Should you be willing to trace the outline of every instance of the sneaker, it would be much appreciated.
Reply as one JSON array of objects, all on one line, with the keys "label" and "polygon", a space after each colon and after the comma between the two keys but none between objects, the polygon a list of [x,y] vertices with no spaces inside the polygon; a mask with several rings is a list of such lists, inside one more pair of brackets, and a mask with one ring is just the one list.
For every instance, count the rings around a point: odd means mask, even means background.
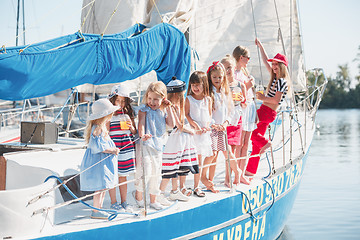
[{"label": "sneaker", "polygon": [[110,209],[118,211],[122,211],[120,210],[124,211],[124,210],[121,204],[117,202],[113,204],[111,204]]},{"label": "sneaker", "polygon": [[165,193],[162,193],[156,198],[157,202],[158,202],[162,205],[166,206],[170,206],[171,204],[171,202],[167,200],[167,199],[164,194]]},{"label": "sneaker", "polygon": [[169,199],[173,201],[177,200],[182,201],[189,201],[189,197],[185,196],[181,191],[177,190],[176,192],[171,191],[170,194]]},{"label": "sneaker", "polygon": [[95,212],[93,210],[90,217],[93,219],[108,219],[108,214],[100,211]]},{"label": "sneaker", "polygon": [[122,208],[127,212],[128,212],[132,213],[133,211],[132,205],[131,207],[126,201],[122,203],[121,204]]},{"label": "sneaker", "polygon": [[154,202],[156,203],[150,203],[150,207],[156,210],[161,210],[165,207],[158,202]]},{"label": "sneaker", "polygon": [[144,199],[140,200],[137,200],[135,196],[136,195],[136,191],[133,191],[132,194],[139,208],[143,208],[144,206]]}]

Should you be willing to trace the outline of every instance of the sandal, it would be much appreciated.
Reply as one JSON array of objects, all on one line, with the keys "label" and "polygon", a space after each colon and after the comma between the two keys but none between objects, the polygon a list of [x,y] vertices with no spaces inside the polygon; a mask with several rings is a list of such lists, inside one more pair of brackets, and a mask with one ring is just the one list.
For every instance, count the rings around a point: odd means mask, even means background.
[{"label": "sandal", "polygon": [[192,189],[190,188],[186,188],[185,185],[182,189],[181,187],[181,192],[186,196],[188,197],[192,195]]},{"label": "sandal", "polygon": [[205,194],[200,187],[196,187],[194,190],[194,194],[198,197],[205,197]]}]

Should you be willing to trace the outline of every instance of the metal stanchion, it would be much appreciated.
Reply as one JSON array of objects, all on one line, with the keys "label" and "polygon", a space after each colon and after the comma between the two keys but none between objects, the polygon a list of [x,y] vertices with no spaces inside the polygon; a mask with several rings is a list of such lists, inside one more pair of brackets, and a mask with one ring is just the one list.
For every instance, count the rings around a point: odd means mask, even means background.
[{"label": "metal stanchion", "polygon": [[[272,145],[270,145],[271,156],[272,160],[272,165],[273,163],[272,170],[273,174],[274,174],[276,173],[275,166],[274,158],[273,153]],[[271,127],[269,124],[268,128],[269,136],[269,142],[271,138]]]},{"label": "metal stanchion", "polygon": [[230,151],[229,147],[227,134],[226,130],[224,131],[226,144],[227,157],[226,162],[227,160],[228,170],[229,177],[230,193],[234,192],[233,191],[233,187],[231,175],[231,171],[230,156]]}]

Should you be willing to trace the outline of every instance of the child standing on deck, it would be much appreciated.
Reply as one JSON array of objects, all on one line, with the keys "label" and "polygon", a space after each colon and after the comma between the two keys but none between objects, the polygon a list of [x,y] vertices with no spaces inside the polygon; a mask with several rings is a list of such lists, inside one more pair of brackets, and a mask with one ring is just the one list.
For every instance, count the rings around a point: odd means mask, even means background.
[{"label": "child standing on deck", "polygon": [[[250,59],[250,54],[248,49],[241,46],[237,46],[233,51],[233,57],[235,58],[236,62],[235,79],[246,85],[245,104],[243,105],[242,124],[241,143],[239,149],[240,153],[240,157],[239,166],[243,173],[247,166],[247,162],[246,158],[250,139],[252,132],[256,127],[257,115],[256,110],[256,106],[254,100],[254,94],[253,89],[254,83],[254,79],[249,73],[247,69],[247,65]],[[242,183],[249,184],[250,180],[244,176],[240,179]]]},{"label": "child standing on deck", "polygon": [[143,182],[141,179],[144,175],[146,186],[149,186],[150,202],[150,207],[160,211],[164,207],[158,202],[156,202],[156,198],[160,193],[159,188],[159,184],[161,177],[161,170],[163,147],[163,137],[166,132],[166,124],[173,129],[174,125],[173,114],[171,107],[170,109],[171,102],[166,99],[167,95],[165,83],[157,81],[150,84],[144,96],[143,101],[144,105],[140,107],[138,115],[138,128],[139,136],[142,140],[140,144],[141,160],[137,159],[137,166],[136,177],[137,181],[135,185],[136,186],[135,199],[139,207],[144,207],[143,192]]},{"label": "child standing on deck", "polygon": [[[93,196],[93,205],[97,208],[101,208],[103,204],[105,192],[99,192],[105,189],[112,188],[118,183],[117,164],[117,159],[116,155],[120,152],[111,139],[106,128],[106,124],[111,118],[114,112],[120,108],[111,104],[108,99],[101,99],[93,103],[92,108],[92,113],[89,118],[85,131],[85,140],[88,145],[81,164],[80,170],[84,171],[80,176],[80,185],[82,191],[94,191],[99,193]],[[102,219],[107,219],[107,214],[94,209],[91,214],[91,218]]]},{"label": "child standing on deck", "polygon": [[[118,157],[118,165],[119,183],[123,183],[127,181],[127,177],[130,174],[135,172],[135,147],[133,135],[137,133],[134,122],[135,114],[130,104],[133,100],[129,97],[129,92],[123,83],[122,85],[113,86],[110,96],[109,94],[109,101],[115,106],[121,107],[118,111],[116,111],[108,124],[109,134],[116,146],[120,151]],[[118,210],[124,209],[125,211],[132,212],[132,207],[127,204],[127,183],[119,186],[120,195],[121,199],[121,203],[118,203],[116,197],[116,189],[114,188],[109,190],[111,202],[111,209]]]},{"label": "child standing on deck", "polygon": [[[232,125],[228,126],[226,130],[227,130],[228,143],[231,147],[232,152],[238,160],[236,161],[241,169],[241,161],[246,161],[246,159],[239,159],[240,155],[242,124],[242,105],[244,106],[245,102],[246,90],[245,84],[239,81],[234,78],[234,72],[236,64],[235,59],[230,55],[226,55],[221,61],[225,69],[226,73],[226,77],[229,83],[229,87],[232,93],[234,108],[232,112],[231,119]],[[225,186],[230,187],[229,181],[230,182],[228,169],[228,165],[226,164]],[[241,171],[240,181],[241,183],[250,184],[247,180],[244,175],[245,171],[242,168]]]},{"label": "child standing on deck", "polygon": [[[170,135],[165,146],[163,154],[162,171],[163,174],[160,186],[161,193],[158,199],[158,201],[164,205],[168,205],[169,202],[165,199],[164,192],[169,180],[172,179],[172,190],[169,199],[174,201],[176,200],[185,201],[189,201],[189,196],[192,192],[186,189],[185,185],[186,176],[190,170],[194,174],[199,174],[199,168],[193,134],[194,136],[194,130],[187,124],[185,124],[184,99],[184,95],[186,88],[185,82],[178,80],[173,76],[173,80],[168,83],[167,86],[168,99],[172,102],[172,107],[174,112],[175,126]],[[178,188],[178,175],[180,179],[180,191]]]},{"label": "child standing on deck", "polygon": [[255,44],[259,47],[264,64],[271,76],[270,80],[265,93],[257,92],[256,95],[259,100],[263,101],[263,103],[257,111],[259,117],[259,121],[257,124],[257,128],[255,129],[251,138],[252,142],[252,150],[248,165],[246,170],[248,175],[252,175],[256,174],[260,158],[259,156],[254,156],[265,152],[267,148],[271,147],[271,142],[264,137],[266,131],[269,124],[275,120],[277,114],[276,111],[284,99],[288,91],[290,80],[287,68],[288,64],[287,57],[279,53],[273,58],[269,59],[262,44],[259,39],[255,39]]},{"label": "child standing on deck", "polygon": [[210,128],[211,120],[212,120],[211,115],[212,111],[211,108],[212,104],[211,99],[209,96],[208,83],[207,77],[205,73],[200,71],[195,71],[190,77],[186,100],[185,103],[185,115],[188,121],[192,128],[194,128],[195,132],[194,138],[198,156],[198,160],[200,168],[199,174],[194,174],[194,194],[199,197],[205,197],[205,193],[200,189],[199,184],[201,174],[202,158],[204,158],[204,163],[208,158],[212,158],[213,154],[211,146]]},{"label": "child standing on deck", "polygon": [[[216,167],[216,162],[219,151],[222,151],[225,157],[230,159],[230,168],[235,174],[234,184],[238,184],[240,175],[234,155],[229,151],[230,156],[228,156],[227,149],[227,145],[225,133],[226,129],[230,122],[230,113],[233,109],[233,105],[231,96],[223,65],[219,62],[214,62],[208,69],[207,74],[209,85],[209,90],[212,101],[212,111],[213,109],[212,118],[214,123],[210,134],[212,143],[212,149],[215,155],[208,162],[204,162],[204,166],[201,178],[202,182],[206,185],[208,189],[215,193],[219,191],[214,189],[213,179],[214,179]],[[209,179],[206,175],[208,167],[209,169]],[[205,165],[209,164],[214,164],[209,167]]]}]

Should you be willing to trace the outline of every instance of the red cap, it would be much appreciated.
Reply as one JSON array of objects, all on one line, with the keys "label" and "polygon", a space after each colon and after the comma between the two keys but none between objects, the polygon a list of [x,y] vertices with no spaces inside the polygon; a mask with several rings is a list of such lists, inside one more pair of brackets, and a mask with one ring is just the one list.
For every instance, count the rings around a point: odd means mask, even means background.
[{"label": "red cap", "polygon": [[275,58],[269,59],[266,61],[270,62],[274,61],[283,63],[287,66],[288,66],[288,62],[286,56],[279,53],[274,57]]}]

